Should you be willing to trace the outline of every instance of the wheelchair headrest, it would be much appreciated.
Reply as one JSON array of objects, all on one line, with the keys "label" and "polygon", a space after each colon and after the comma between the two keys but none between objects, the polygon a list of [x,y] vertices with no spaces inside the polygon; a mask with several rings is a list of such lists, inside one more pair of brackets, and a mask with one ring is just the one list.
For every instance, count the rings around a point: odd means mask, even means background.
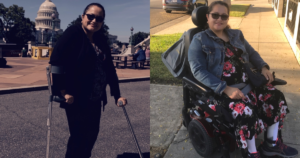
[{"label": "wheelchair headrest", "polygon": [[206,16],[208,8],[207,6],[203,6],[199,7],[193,10],[192,15],[192,20],[195,25],[199,27],[204,28],[204,27],[207,23],[207,19]]}]

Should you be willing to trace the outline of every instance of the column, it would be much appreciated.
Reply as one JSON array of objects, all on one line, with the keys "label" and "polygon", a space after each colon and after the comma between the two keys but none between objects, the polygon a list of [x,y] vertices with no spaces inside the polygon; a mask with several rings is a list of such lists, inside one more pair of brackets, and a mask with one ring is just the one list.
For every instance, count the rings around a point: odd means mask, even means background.
[{"label": "column", "polygon": [[275,3],[273,4],[276,5],[277,3],[277,6],[274,6],[274,10],[277,17],[282,17],[283,5],[283,0],[274,0]]}]

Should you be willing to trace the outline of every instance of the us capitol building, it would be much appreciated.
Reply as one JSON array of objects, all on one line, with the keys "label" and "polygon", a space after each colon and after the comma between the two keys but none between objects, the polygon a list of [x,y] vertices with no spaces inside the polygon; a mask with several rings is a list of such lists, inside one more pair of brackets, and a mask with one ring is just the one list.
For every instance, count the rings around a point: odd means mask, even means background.
[{"label": "us capitol building", "polygon": [[53,30],[52,21],[52,14],[53,12],[56,16],[54,23],[55,24],[54,31],[55,34],[60,34],[64,32],[62,31],[64,30],[60,29],[60,23],[59,14],[57,10],[56,5],[50,0],[44,0],[46,1],[42,3],[37,13],[37,17],[35,18],[35,22],[36,26],[35,27],[37,31],[37,32],[35,35],[38,41],[38,42],[42,43],[43,41],[45,44],[46,40],[47,34],[51,34]]},{"label": "us capitol building", "polygon": [[[45,0],[41,5],[37,13],[37,17],[35,18],[35,22],[36,26],[35,27],[37,31],[37,33],[33,35],[35,35],[39,43],[44,43],[48,42],[46,40],[47,34],[52,34],[53,29],[52,22],[52,14],[53,12],[56,16],[55,21],[54,34],[62,34],[63,32],[63,31],[60,27],[61,20],[59,18],[59,14],[57,10],[56,5],[50,0]],[[117,36],[111,35],[109,33],[108,37],[111,43],[115,43],[117,39]]]}]

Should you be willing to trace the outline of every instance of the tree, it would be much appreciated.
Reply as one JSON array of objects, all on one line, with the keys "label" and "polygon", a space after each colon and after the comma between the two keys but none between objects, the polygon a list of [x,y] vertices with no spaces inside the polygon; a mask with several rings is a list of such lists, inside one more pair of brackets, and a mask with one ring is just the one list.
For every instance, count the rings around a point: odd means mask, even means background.
[{"label": "tree", "polygon": [[[45,37],[45,39],[46,43],[50,42],[50,41],[52,34],[53,33],[47,33]],[[62,35],[63,34],[54,33],[54,42],[57,42]]]},{"label": "tree", "polygon": [[116,40],[116,44],[120,47],[118,48],[122,48],[123,44],[123,43],[118,40]]},{"label": "tree", "polygon": [[143,41],[143,40],[149,36],[149,33],[141,32],[137,32],[139,33],[136,33],[129,37],[129,44],[130,42],[131,37],[132,39],[132,45],[136,45]]},{"label": "tree", "polygon": [[31,33],[35,32],[35,23],[30,21],[30,19],[28,18],[24,18],[22,21],[24,22],[15,22],[15,25],[11,28],[9,32],[7,32],[7,40],[12,43],[18,43],[23,44],[28,42],[29,41],[33,41],[35,40],[35,36]]},{"label": "tree", "polygon": [[7,8],[1,3],[0,4],[0,32],[2,37],[4,37],[7,42],[22,43],[22,44],[27,43],[27,41],[34,39],[34,36],[31,34],[36,31],[35,28],[35,23],[31,21],[30,20],[29,18],[25,18],[24,15],[25,11],[24,11],[23,7],[19,7],[18,5],[13,5]]},{"label": "tree", "polygon": [[69,27],[73,25],[77,25],[81,24],[82,18],[81,20],[81,15],[79,15],[76,19],[71,22],[67,27]]}]

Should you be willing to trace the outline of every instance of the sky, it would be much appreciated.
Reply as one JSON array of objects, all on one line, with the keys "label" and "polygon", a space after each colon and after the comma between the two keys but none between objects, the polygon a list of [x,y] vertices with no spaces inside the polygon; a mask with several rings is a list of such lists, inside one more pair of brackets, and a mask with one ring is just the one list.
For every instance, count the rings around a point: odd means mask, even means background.
[{"label": "sky", "polygon": [[[109,33],[113,35],[117,35],[119,41],[124,42],[129,42],[129,38],[131,34],[130,29],[132,26],[134,29],[133,33],[142,32],[150,33],[150,0],[51,0],[56,6],[58,11],[61,22],[61,29],[65,30],[70,22],[74,20],[83,13],[83,11],[87,5],[94,2],[102,4],[104,6],[106,14],[105,20],[105,24],[109,27]],[[45,0],[1,0],[0,3],[3,3],[6,8],[14,4],[24,8],[25,12],[25,17],[29,18],[34,22],[40,6]]]}]

